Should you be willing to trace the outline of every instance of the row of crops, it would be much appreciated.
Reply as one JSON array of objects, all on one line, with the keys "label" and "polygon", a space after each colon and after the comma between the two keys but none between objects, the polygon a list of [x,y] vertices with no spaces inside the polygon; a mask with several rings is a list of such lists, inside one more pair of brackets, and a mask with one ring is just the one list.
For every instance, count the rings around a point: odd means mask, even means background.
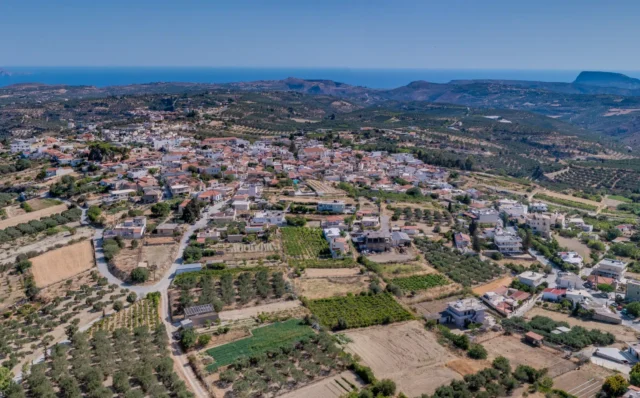
[{"label": "row of crops", "polygon": [[415,242],[416,246],[423,252],[426,260],[439,271],[443,273],[452,280],[465,286],[470,286],[484,283],[491,280],[504,273],[503,269],[495,263],[487,261],[481,261],[478,257],[469,255],[464,255],[437,242],[433,242],[425,239],[417,239]]},{"label": "row of crops", "polygon": [[328,257],[330,254],[328,243],[323,235],[322,229],[318,228],[294,227],[287,227],[281,229],[284,250],[287,255],[296,259],[314,259],[320,257]]},{"label": "row of crops", "polygon": [[634,171],[609,168],[601,168],[571,167],[570,169],[554,177],[555,185],[578,190],[588,190],[622,192],[640,192],[640,173]]},{"label": "row of crops", "polygon": [[412,291],[427,290],[434,287],[447,285],[450,283],[447,278],[440,274],[430,274],[426,275],[417,275],[405,277],[395,278],[391,280],[391,283],[398,286],[402,289],[408,291]]},{"label": "row of crops", "polygon": [[295,259],[289,260],[289,265],[294,268],[351,268],[357,265],[355,261],[350,257],[342,259],[313,259],[297,260]]},{"label": "row of crops", "polygon": [[214,371],[219,367],[228,365],[232,363],[237,359],[243,357],[250,357],[270,351],[276,351],[282,347],[286,346],[290,346],[294,343],[315,334],[313,330],[298,319],[293,319],[283,322],[275,323],[271,325],[252,330],[252,336],[238,341],[213,348],[205,352],[214,359],[214,363],[207,367],[207,371]]},{"label": "row of crops", "polygon": [[94,324],[91,330],[93,332],[100,330],[111,332],[117,329],[123,328],[131,330],[143,326],[147,326],[150,328],[155,328],[159,322],[158,306],[149,300],[143,299],[136,302],[126,309],[122,310],[104,318]]},{"label": "row of crops", "polygon": [[304,303],[319,320],[324,325],[335,330],[339,330],[351,328],[357,328],[408,320],[412,318],[411,314],[398,303],[394,299],[389,293],[381,293],[379,294],[335,297],[323,299],[311,300],[305,300]]},{"label": "row of crops", "polygon": [[566,206],[583,210],[592,211],[597,211],[597,206],[591,205],[584,203],[566,199],[559,198],[551,196],[544,194],[538,193],[534,195],[534,198],[559,205]]}]

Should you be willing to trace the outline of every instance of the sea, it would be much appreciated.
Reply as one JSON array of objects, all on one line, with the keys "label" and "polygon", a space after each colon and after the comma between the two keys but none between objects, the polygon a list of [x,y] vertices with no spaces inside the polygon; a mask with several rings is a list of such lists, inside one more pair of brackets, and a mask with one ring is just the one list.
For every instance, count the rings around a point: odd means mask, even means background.
[{"label": "sea", "polygon": [[[445,83],[452,80],[469,79],[485,79],[530,80],[552,82],[571,82],[578,76],[580,70],[542,70],[434,69],[374,69],[330,68],[245,68],[199,67],[1,67],[0,69],[10,72],[12,76],[0,76],[0,87],[20,83],[34,83],[95,86],[100,87],[161,82],[225,83],[247,81],[284,79],[290,77],[309,79],[327,79],[352,85],[383,89],[396,88],[418,80],[423,80],[435,83]],[[618,71],[633,77],[640,77],[640,71]]]}]

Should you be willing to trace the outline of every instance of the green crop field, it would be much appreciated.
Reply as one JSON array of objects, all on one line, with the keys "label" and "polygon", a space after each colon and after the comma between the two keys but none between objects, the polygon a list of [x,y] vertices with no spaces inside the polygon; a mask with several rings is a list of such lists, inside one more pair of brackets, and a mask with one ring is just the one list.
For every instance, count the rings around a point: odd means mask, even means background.
[{"label": "green crop field", "polygon": [[544,194],[538,193],[533,196],[537,199],[556,204],[575,208],[589,211],[593,211],[597,210],[597,206],[575,201],[554,197]]},{"label": "green crop field", "polygon": [[337,260],[331,259],[318,259],[296,260],[290,260],[289,263],[290,266],[296,268],[352,268],[357,266],[357,264],[351,257],[345,257],[347,258]]},{"label": "green crop field", "polygon": [[314,259],[320,257],[326,257],[330,255],[328,243],[322,234],[322,229],[318,228],[296,227],[287,227],[281,229],[284,249],[287,255],[297,259]]},{"label": "green crop field", "polygon": [[333,329],[340,329],[364,327],[407,320],[411,319],[412,315],[398,303],[394,299],[390,294],[386,293],[371,295],[366,295],[335,297],[325,299],[309,300],[305,302],[308,307],[314,315],[316,315],[322,324]]},{"label": "green crop field", "polygon": [[232,363],[237,359],[244,356],[249,357],[285,346],[291,345],[315,334],[314,330],[297,319],[293,319],[286,321],[273,324],[268,326],[257,328],[252,331],[252,337],[247,338],[207,350],[206,353],[212,357],[215,362],[207,367],[208,371],[212,372],[216,371],[219,367],[228,365]]},{"label": "green crop field", "polygon": [[392,279],[391,283],[396,285],[400,287],[401,289],[409,291],[426,290],[438,286],[442,286],[446,285],[450,283],[448,279],[440,274],[430,274],[426,275],[420,275],[396,278]]}]

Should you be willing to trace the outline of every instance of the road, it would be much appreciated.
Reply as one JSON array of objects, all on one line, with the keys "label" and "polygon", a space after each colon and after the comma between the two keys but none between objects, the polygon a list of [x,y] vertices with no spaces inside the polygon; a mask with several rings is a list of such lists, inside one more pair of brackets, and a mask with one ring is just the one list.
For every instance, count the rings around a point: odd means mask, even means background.
[{"label": "road", "polygon": [[[176,257],[171,267],[165,274],[162,279],[153,285],[140,286],[127,283],[111,274],[102,248],[104,229],[100,228],[96,229],[93,239],[94,243],[96,263],[100,273],[107,278],[108,282],[133,291],[140,297],[144,297],[148,293],[161,292],[161,319],[165,326],[171,343],[171,355],[174,360],[174,367],[184,381],[185,380],[197,397],[209,397],[195,375],[178,343],[174,341],[172,335],[178,328],[171,323],[169,310],[168,289],[175,275],[176,268],[182,263],[183,252],[188,245],[190,236],[194,234],[196,230],[206,227],[210,213],[220,211],[226,202],[220,202],[203,210],[201,216],[194,225],[190,225],[182,237]],[[85,210],[83,217],[87,214]]]},{"label": "road", "polygon": [[529,253],[535,257],[542,265],[547,266],[551,266],[552,270],[544,279],[548,284],[550,288],[556,287],[556,282],[559,271],[561,271],[556,265],[540,254],[540,253],[533,249],[529,249]]}]

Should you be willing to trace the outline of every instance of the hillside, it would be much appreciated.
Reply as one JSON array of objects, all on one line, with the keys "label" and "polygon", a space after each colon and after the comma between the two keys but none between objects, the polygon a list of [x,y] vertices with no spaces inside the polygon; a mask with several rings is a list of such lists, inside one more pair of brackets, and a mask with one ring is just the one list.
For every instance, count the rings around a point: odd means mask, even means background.
[{"label": "hillside", "polygon": [[623,74],[609,72],[589,71],[585,71],[580,73],[574,82],[575,84],[589,85],[607,87],[615,87],[627,89],[640,89],[640,79],[631,78]]}]

